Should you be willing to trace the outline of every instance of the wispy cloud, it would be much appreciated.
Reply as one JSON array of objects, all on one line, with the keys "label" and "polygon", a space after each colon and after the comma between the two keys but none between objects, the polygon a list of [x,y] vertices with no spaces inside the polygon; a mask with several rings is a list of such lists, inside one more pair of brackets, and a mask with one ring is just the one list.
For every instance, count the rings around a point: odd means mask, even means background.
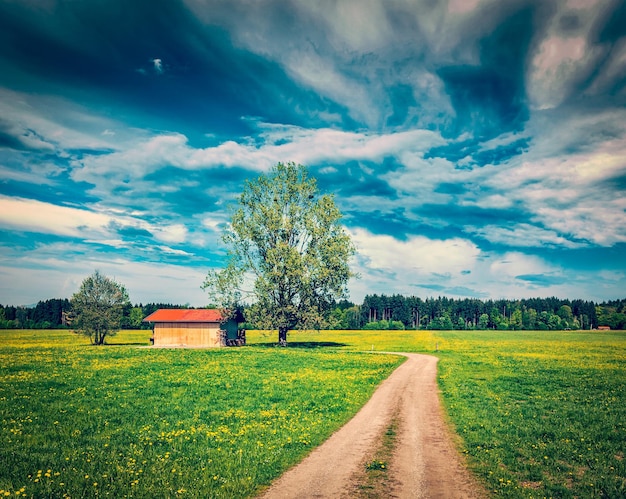
[{"label": "wispy cloud", "polygon": [[140,218],[123,215],[108,211],[97,211],[57,205],[28,199],[0,196],[0,226],[13,231],[51,234],[76,238],[84,238],[89,242],[100,242],[107,245],[124,246],[120,240],[111,237],[125,230],[134,229],[135,236],[140,231],[148,236],[164,242],[181,243],[186,241],[188,230],[183,224],[151,224]]},{"label": "wispy cloud", "polygon": [[97,177],[125,177],[140,178],[165,167],[171,166],[187,170],[199,170],[220,167],[238,167],[253,171],[266,171],[279,161],[294,161],[309,165],[344,163],[351,160],[380,161],[387,157],[421,152],[445,142],[436,132],[425,130],[414,130],[384,134],[365,132],[354,132],[331,129],[307,129],[295,126],[258,123],[259,132],[256,137],[245,137],[238,141],[226,141],[215,146],[204,148],[196,148],[189,145],[187,137],[181,134],[158,135],[147,140],[138,142],[125,150],[85,157],[79,161],[72,175],[77,180],[97,183]]},{"label": "wispy cloud", "polygon": [[29,232],[44,233],[75,237],[92,233],[108,233],[108,226],[113,219],[109,216],[104,214],[44,203],[38,201],[16,198],[0,197],[0,223],[5,229],[9,229]]}]

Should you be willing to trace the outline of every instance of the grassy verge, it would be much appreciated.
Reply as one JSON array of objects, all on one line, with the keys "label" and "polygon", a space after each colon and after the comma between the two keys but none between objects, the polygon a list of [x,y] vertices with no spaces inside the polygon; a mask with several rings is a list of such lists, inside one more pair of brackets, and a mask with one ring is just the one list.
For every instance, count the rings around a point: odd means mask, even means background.
[{"label": "grassy verge", "polygon": [[1,331],[0,344],[0,494],[27,497],[248,497],[303,457],[357,411],[379,383],[400,363],[399,358],[341,351],[337,348],[268,348],[260,343],[249,348],[208,350],[156,349],[136,347],[148,343],[149,332],[128,332],[115,337],[116,346],[94,347],[64,331]]},{"label": "grassy verge", "polygon": [[383,435],[380,443],[372,459],[369,460],[365,463],[363,473],[358,477],[360,483],[356,486],[354,497],[361,499],[374,499],[388,496],[391,489],[391,479],[389,473],[395,446],[398,444],[397,439],[398,420],[394,419]]}]

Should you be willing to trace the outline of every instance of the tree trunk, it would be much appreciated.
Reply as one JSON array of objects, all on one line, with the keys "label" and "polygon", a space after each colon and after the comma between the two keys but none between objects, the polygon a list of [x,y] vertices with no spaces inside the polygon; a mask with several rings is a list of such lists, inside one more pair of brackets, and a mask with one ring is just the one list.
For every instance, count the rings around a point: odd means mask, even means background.
[{"label": "tree trunk", "polygon": [[104,343],[104,339],[106,334],[105,332],[97,331],[95,333],[94,344],[97,345],[103,345]]},{"label": "tree trunk", "polygon": [[279,345],[284,346],[288,345],[287,344],[287,335],[288,329],[285,327],[279,327],[278,332],[278,337]]}]

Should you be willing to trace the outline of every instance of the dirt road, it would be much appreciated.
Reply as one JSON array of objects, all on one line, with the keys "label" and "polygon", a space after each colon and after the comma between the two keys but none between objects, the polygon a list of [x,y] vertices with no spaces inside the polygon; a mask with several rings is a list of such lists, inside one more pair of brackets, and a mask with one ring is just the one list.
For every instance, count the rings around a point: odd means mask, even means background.
[{"label": "dirt road", "polygon": [[389,479],[385,481],[386,490],[377,492],[381,498],[475,498],[487,496],[463,466],[443,421],[436,381],[436,366],[438,359],[432,356],[401,353],[409,358],[386,379],[358,414],[299,464],[285,473],[262,495],[262,499],[323,498],[350,498],[359,496],[359,485],[366,463],[371,462],[385,432],[395,419],[398,423],[397,436],[388,468]]}]

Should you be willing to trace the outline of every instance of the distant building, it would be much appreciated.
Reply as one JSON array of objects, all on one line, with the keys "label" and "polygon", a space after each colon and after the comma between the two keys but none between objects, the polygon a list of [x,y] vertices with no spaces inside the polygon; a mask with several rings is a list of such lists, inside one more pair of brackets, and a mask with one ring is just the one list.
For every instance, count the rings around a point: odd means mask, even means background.
[{"label": "distant building", "polygon": [[600,330],[609,330],[611,329],[610,326],[598,326],[597,329]]},{"label": "distant building", "polygon": [[245,345],[245,330],[239,330],[237,322],[231,319],[224,321],[220,311],[213,309],[160,309],[146,317],[142,322],[153,323],[153,336],[151,340],[154,346],[167,347],[217,347]]}]

